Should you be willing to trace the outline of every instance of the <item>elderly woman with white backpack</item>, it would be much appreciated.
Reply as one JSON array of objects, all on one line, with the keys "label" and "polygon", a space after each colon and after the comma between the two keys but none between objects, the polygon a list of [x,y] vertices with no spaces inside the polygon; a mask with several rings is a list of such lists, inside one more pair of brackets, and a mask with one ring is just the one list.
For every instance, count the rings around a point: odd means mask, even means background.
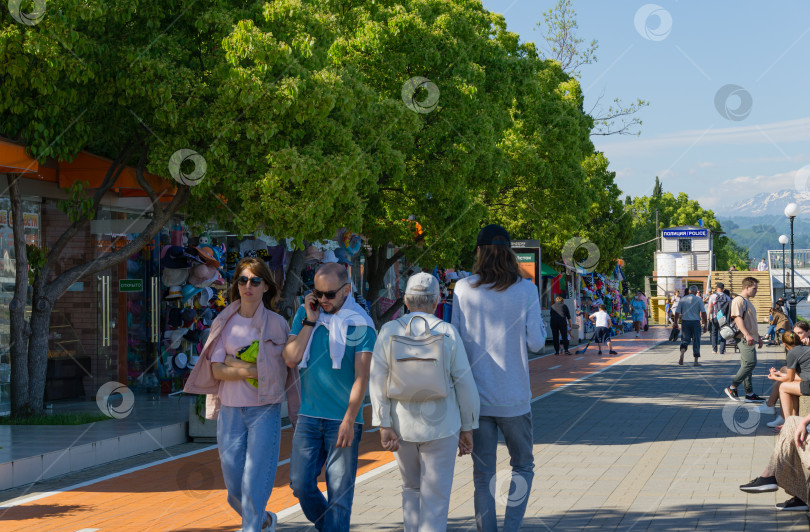
[{"label": "elderly woman with white backpack", "polygon": [[403,518],[405,532],[429,532],[446,530],[456,451],[461,456],[472,453],[472,430],[478,427],[479,396],[463,343],[456,328],[433,315],[440,298],[438,279],[425,272],[414,275],[408,280],[404,300],[411,313],[386,324],[380,330],[373,352],[369,385],[374,426],[380,426],[382,446],[395,454],[403,481]]}]

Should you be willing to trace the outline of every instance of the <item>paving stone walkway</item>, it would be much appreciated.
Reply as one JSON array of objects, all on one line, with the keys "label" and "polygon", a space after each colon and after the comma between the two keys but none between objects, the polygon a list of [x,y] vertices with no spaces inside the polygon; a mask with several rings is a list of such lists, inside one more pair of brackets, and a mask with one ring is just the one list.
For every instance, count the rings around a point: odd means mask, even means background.
[{"label": "paving stone walkway", "polygon": [[[809,530],[805,512],[778,512],[773,505],[789,498],[783,491],[752,496],[739,491],[738,486],[757,476],[766,464],[777,437],[765,424],[774,417],[764,415],[756,428],[752,428],[759,416],[747,406],[729,401],[723,393],[739,366],[739,355],[730,350],[726,355],[713,355],[705,334],[700,367],[677,365],[678,345],[664,343],[584,380],[537,400],[533,405],[535,474],[523,530]],[[353,530],[402,530],[399,469],[393,468],[357,484],[353,510]],[[471,460],[457,460],[449,520],[450,530],[475,530]],[[754,390],[763,397],[770,390],[767,369],[784,361],[782,348],[766,347],[760,351]],[[278,530],[314,530],[300,512],[283,514]],[[509,472],[508,456],[502,444],[499,448],[498,472]],[[686,363],[692,363],[689,349]]]}]

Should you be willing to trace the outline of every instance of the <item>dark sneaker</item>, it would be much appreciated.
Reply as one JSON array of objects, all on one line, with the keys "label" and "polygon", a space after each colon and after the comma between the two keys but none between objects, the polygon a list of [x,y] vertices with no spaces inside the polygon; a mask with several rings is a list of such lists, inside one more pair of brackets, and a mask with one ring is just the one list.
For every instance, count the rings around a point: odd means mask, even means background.
[{"label": "dark sneaker", "polygon": [[806,503],[801,500],[798,497],[794,497],[783,503],[779,503],[775,505],[777,510],[790,511],[807,511],[808,507]]},{"label": "dark sneaker", "polygon": [[724,389],[725,394],[731,399],[734,400],[739,400],[739,397],[736,388],[728,387]]},{"label": "dark sneaker", "polygon": [[740,490],[750,493],[760,493],[777,491],[779,489],[774,475],[769,477],[758,477],[746,484],[739,486]]},{"label": "dark sneaker", "polygon": [[765,398],[763,398],[755,394],[750,394],[745,396],[744,402],[749,403],[758,403],[765,402]]},{"label": "dark sneaker", "polygon": [[610,350],[609,353],[611,355],[617,355],[618,353],[614,350]]}]

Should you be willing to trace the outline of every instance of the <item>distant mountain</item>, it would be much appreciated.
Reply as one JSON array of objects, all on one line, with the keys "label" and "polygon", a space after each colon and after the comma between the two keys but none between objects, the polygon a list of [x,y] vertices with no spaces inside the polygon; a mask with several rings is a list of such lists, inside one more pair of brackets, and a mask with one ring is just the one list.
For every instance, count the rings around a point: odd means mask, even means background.
[{"label": "distant mountain", "polygon": [[799,206],[800,214],[806,214],[810,213],[810,191],[798,191],[790,189],[785,189],[771,193],[761,193],[756,195],[749,199],[739,202],[724,210],[718,209],[720,215],[724,217],[747,216],[772,216],[776,215],[784,217],[784,208],[788,203],[795,202]]}]

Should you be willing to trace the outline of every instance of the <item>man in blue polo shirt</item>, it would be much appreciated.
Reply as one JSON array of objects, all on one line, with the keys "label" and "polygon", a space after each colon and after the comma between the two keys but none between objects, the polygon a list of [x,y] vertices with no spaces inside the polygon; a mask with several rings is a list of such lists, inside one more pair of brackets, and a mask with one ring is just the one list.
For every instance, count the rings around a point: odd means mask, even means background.
[{"label": "man in blue polo shirt", "polygon": [[[362,406],[368,383],[371,358],[376,336],[373,322],[364,309],[355,302],[351,294],[351,284],[345,267],[337,263],[326,263],[316,272],[313,291],[305,297],[305,301],[294,316],[289,339],[284,351],[284,358],[299,364],[301,379],[301,405],[293,439],[290,463],[290,480],[294,495],[298,498],[303,512],[317,530],[334,531],[349,530],[360,439],[363,427]],[[327,500],[320,491],[316,481],[325,464],[326,468]]]}]

